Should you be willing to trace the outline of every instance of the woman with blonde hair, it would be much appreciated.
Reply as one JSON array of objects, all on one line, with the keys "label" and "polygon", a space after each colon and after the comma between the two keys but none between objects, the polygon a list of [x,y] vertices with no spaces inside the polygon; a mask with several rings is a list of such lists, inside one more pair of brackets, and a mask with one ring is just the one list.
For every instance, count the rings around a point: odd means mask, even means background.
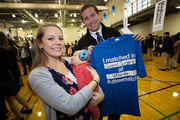
[{"label": "woman with blonde hair", "polygon": [[35,94],[39,96],[43,104],[44,109],[45,113],[45,120],[76,120],[74,119],[88,120],[92,119],[92,113],[89,111],[83,111],[83,107],[90,101],[92,105],[96,106],[104,99],[104,95],[101,90],[101,93],[93,92],[96,87],[100,81],[99,75],[97,73],[93,68],[87,68],[93,76],[93,81],[79,91],[78,92],[77,81],[73,73],[71,66],[65,59],[61,58],[62,54],[63,54],[64,44],[63,34],[61,28],[56,25],[52,24],[44,24],[39,28],[35,42],[35,56],[31,71],[28,78],[29,84]]}]

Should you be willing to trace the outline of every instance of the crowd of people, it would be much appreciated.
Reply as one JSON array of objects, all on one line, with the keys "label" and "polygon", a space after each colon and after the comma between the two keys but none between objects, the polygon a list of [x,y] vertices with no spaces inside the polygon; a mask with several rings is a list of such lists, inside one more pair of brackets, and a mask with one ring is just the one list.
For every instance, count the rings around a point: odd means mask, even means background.
[{"label": "crowd of people", "polygon": [[[2,32],[0,32],[0,58],[1,56],[0,63],[0,71],[1,75],[0,84],[0,107],[1,105],[0,114],[0,118],[1,120],[5,120],[7,118],[6,114],[8,111],[5,101],[8,103],[10,109],[14,114],[16,118],[13,120],[24,120],[22,113],[23,114],[27,114],[32,112],[32,110],[23,96],[19,94],[20,88],[20,81],[21,75],[18,64],[17,54],[17,50],[14,46],[13,47],[11,42],[8,42],[8,39],[6,35]],[[16,102],[17,101],[22,105],[24,109],[19,110],[19,108]]]},{"label": "crowd of people", "polygon": [[71,42],[71,46],[69,43],[65,44],[64,56],[71,57],[76,50],[77,52],[77,48],[78,44],[76,39],[73,45],[73,42]]},{"label": "crowd of people", "polygon": [[146,39],[141,38],[141,44],[142,52],[143,54],[147,54],[148,58],[149,61],[153,61],[153,56],[161,56],[162,58],[162,67],[158,69],[164,71],[168,70],[173,69],[175,69],[177,68],[177,63],[180,62],[180,54],[179,56],[180,50],[180,32],[176,33],[178,34],[172,35],[170,37],[170,32],[165,32],[163,36],[154,36],[151,34],[149,34],[146,38]]},{"label": "crowd of people", "polygon": [[[98,117],[99,120],[103,120],[103,117],[101,109],[104,99],[107,99],[103,92],[103,88],[99,87],[99,82],[104,80],[99,77],[98,72],[89,65],[89,61],[87,61],[88,56],[90,56],[95,46],[110,38],[121,36],[119,31],[111,27],[107,27],[102,23],[100,21],[99,12],[96,6],[92,4],[85,4],[81,9],[80,13],[82,21],[87,28],[87,33],[78,41],[76,40],[74,44],[64,43],[62,28],[54,24],[44,24],[40,26],[37,33],[37,38],[32,43],[32,47],[30,48],[28,40],[26,39],[22,46],[14,44],[8,44],[8,39],[3,32],[0,33],[0,46],[1,64],[1,72],[5,76],[1,80],[1,85],[8,80],[9,84],[12,80],[16,81],[16,87],[10,91],[12,92],[6,91],[0,92],[1,101],[0,106],[4,106],[0,111],[0,119],[6,119],[7,108],[4,100],[6,100],[11,110],[16,116],[15,120],[24,120],[24,119],[21,113],[25,114],[33,112],[32,110],[23,97],[18,93],[20,89],[19,78],[21,75],[18,64],[18,57],[21,62],[23,67],[24,75],[27,75],[27,68],[30,72],[28,79],[29,86],[33,94],[39,96],[43,104],[45,115],[45,120],[73,120],[77,119],[86,120],[94,120]],[[159,69],[163,71],[173,68],[176,69],[180,48],[180,32],[170,38],[170,32],[165,32],[163,37],[150,34],[144,40],[139,33],[134,33],[133,38],[137,43],[141,41],[142,54],[148,54],[148,61],[154,61],[153,56],[162,56],[163,67]],[[118,112],[111,111],[113,112],[108,113],[108,120],[119,120],[122,113],[129,113],[130,108],[122,111]],[[24,107],[24,109],[20,111],[16,104],[15,100],[19,101]],[[72,55],[72,63],[63,59],[64,56],[71,57]],[[116,96],[116,98],[124,97],[123,95],[121,96]],[[137,99],[132,98],[132,101],[136,101]],[[137,111],[131,110],[132,114]],[[83,77],[82,75],[89,73]],[[145,72],[143,76],[147,76]],[[126,104],[126,101],[121,102]],[[139,113],[134,115],[139,116]],[[110,105],[111,107],[117,105]],[[117,48],[121,50],[121,47]]]}]

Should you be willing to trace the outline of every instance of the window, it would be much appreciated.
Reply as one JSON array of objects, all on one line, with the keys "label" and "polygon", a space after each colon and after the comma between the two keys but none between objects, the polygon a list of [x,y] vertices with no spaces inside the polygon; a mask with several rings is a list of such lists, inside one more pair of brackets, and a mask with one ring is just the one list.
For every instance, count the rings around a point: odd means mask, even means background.
[{"label": "window", "polygon": [[132,3],[132,14],[135,14],[136,12],[136,2]]},{"label": "window", "polygon": [[132,11],[131,2],[127,7],[127,12],[128,16],[131,16],[132,15]]},{"label": "window", "polygon": [[135,1],[131,3],[126,4],[127,6],[128,7],[124,9],[126,10],[124,10],[126,15],[130,16],[134,14],[138,11],[138,12],[150,6],[151,5],[151,1],[150,3],[151,0],[138,0],[136,4],[136,1]]},{"label": "window", "polygon": [[136,2],[134,2],[127,5],[128,15],[128,16],[132,16],[131,15],[136,13]]},{"label": "window", "polygon": [[150,3],[151,0],[138,0],[138,11],[140,11],[150,6],[151,5],[151,1]]}]

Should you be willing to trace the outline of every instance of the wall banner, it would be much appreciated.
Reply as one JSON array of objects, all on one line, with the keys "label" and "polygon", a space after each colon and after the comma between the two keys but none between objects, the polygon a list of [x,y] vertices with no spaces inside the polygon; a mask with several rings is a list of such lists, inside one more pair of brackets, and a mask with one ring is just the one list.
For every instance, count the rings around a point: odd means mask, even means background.
[{"label": "wall banner", "polygon": [[167,0],[163,0],[161,1],[156,3],[155,8],[153,22],[153,28],[152,32],[159,31],[163,30],[164,19],[166,10]]}]

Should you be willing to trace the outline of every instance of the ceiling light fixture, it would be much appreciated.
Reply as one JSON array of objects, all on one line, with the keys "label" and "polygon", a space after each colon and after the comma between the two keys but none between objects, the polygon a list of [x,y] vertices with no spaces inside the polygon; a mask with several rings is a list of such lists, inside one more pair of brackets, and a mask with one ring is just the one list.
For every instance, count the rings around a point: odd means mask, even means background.
[{"label": "ceiling light fixture", "polygon": [[12,14],[12,17],[15,18],[17,16],[14,14]]},{"label": "ceiling light fixture", "polygon": [[56,12],[55,15],[56,19],[58,16],[58,14]]},{"label": "ceiling light fixture", "polygon": [[74,13],[74,17],[77,17],[77,15],[78,14]]},{"label": "ceiling light fixture", "polygon": [[178,2],[173,6],[177,9],[180,9],[180,2]]},{"label": "ceiling light fixture", "polygon": [[43,23],[43,21],[44,20],[40,19],[40,23]]},{"label": "ceiling light fixture", "polygon": [[176,9],[180,9],[180,6],[177,6]]},{"label": "ceiling light fixture", "polygon": [[25,23],[25,21],[23,20],[20,22]]},{"label": "ceiling light fixture", "polygon": [[38,14],[36,12],[35,15],[36,19],[38,16]]},{"label": "ceiling light fixture", "polygon": [[72,19],[72,22],[75,22],[75,19]]},{"label": "ceiling light fixture", "polygon": [[104,0],[104,2],[107,2],[109,0]]}]

